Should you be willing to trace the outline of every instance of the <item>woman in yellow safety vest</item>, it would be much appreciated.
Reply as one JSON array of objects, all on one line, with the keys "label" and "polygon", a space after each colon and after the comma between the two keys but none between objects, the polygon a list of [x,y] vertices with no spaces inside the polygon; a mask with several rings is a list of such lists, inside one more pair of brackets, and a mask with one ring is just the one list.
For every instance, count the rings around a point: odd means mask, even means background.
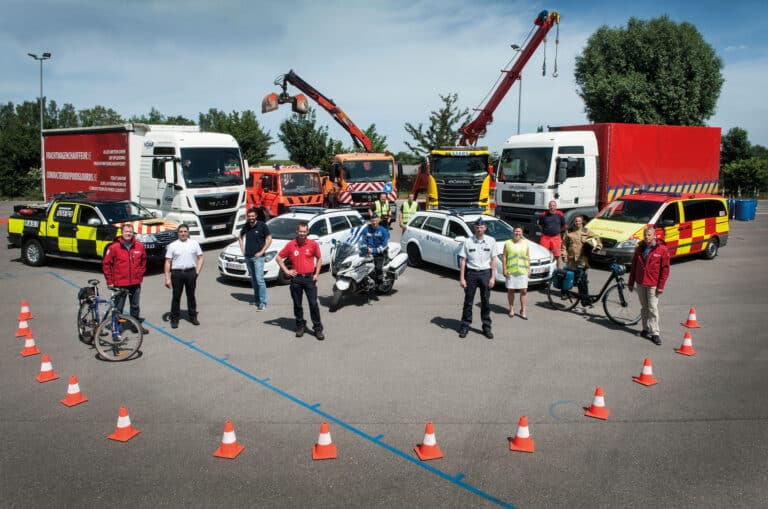
[{"label": "woman in yellow safety vest", "polygon": [[515,226],[513,230],[513,238],[506,241],[504,246],[503,255],[503,261],[504,275],[506,279],[506,287],[508,291],[509,317],[514,317],[514,295],[518,290],[520,293],[520,311],[519,315],[522,319],[527,320],[527,295],[528,281],[530,270],[530,258],[528,241],[523,238],[523,230],[521,226]]},{"label": "woman in yellow safety vest", "polygon": [[402,204],[399,222],[403,234],[407,228],[407,224],[411,217],[417,212],[418,204],[415,200],[415,197],[413,193],[409,193],[407,201]]}]

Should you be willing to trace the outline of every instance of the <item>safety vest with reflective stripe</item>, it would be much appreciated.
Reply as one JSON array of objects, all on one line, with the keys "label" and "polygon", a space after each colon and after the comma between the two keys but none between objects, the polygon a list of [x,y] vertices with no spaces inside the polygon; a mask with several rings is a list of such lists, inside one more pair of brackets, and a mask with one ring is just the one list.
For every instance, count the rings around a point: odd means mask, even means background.
[{"label": "safety vest with reflective stripe", "polygon": [[516,243],[511,240],[512,239],[505,241],[506,263],[506,272],[510,275],[527,275],[529,270],[528,263],[529,263],[527,254],[528,248],[528,242],[524,239]]},{"label": "safety vest with reflective stripe", "polygon": [[375,213],[381,217],[384,216],[388,216],[390,211],[390,205],[388,201],[384,201],[384,205],[382,208],[382,203],[379,199],[375,203]]},{"label": "safety vest with reflective stripe", "polygon": [[402,223],[405,225],[416,212],[418,208],[418,204],[415,200],[409,205],[408,201],[405,201],[402,206]]}]

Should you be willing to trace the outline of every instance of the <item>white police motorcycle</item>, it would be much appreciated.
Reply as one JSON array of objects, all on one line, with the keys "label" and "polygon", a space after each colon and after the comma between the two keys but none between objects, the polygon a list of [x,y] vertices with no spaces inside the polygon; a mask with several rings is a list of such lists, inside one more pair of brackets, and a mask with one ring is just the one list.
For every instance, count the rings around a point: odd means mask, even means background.
[{"label": "white police motorcycle", "polygon": [[388,249],[388,258],[383,265],[381,281],[377,284],[375,280],[375,267],[372,255],[368,254],[363,233],[365,226],[354,227],[344,240],[335,242],[331,252],[331,272],[336,281],[334,285],[329,309],[333,312],[339,308],[344,295],[367,294],[374,292],[384,295],[391,293],[395,280],[404,273],[407,267],[407,254],[401,252],[401,248],[398,243],[390,242]]}]

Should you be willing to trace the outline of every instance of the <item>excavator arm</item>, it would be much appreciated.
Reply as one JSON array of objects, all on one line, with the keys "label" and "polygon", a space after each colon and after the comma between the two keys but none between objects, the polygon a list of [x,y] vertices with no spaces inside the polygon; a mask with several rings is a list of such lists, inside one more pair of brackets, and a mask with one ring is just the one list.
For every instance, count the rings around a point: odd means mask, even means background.
[{"label": "excavator arm", "polygon": [[[308,96],[333,117],[335,121],[350,134],[356,146],[368,152],[372,152],[372,143],[362,130],[357,127],[341,108],[297,75],[294,71],[290,69],[288,73],[277,78],[275,84],[283,89],[281,93],[271,93],[265,96],[262,102],[262,113],[274,111],[282,104],[290,103],[293,111],[299,114],[307,114],[309,107],[306,96]],[[289,83],[304,93],[293,96],[288,94],[287,87]]]}]

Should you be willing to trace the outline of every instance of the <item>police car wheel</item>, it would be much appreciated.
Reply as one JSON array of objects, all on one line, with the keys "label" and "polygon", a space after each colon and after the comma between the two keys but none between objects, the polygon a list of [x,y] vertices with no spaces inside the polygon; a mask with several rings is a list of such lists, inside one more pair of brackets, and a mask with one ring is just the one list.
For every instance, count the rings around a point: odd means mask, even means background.
[{"label": "police car wheel", "polygon": [[719,248],[719,239],[716,237],[712,237],[709,241],[706,248],[703,253],[704,258],[710,260],[714,259],[717,256]]},{"label": "police car wheel", "polygon": [[418,247],[414,244],[409,244],[407,248],[408,262],[412,267],[419,267],[423,265],[423,261]]},{"label": "police car wheel", "polygon": [[39,240],[35,239],[31,239],[25,243],[22,249],[22,258],[25,264],[32,266],[40,266],[44,265],[46,257],[43,247]]}]

